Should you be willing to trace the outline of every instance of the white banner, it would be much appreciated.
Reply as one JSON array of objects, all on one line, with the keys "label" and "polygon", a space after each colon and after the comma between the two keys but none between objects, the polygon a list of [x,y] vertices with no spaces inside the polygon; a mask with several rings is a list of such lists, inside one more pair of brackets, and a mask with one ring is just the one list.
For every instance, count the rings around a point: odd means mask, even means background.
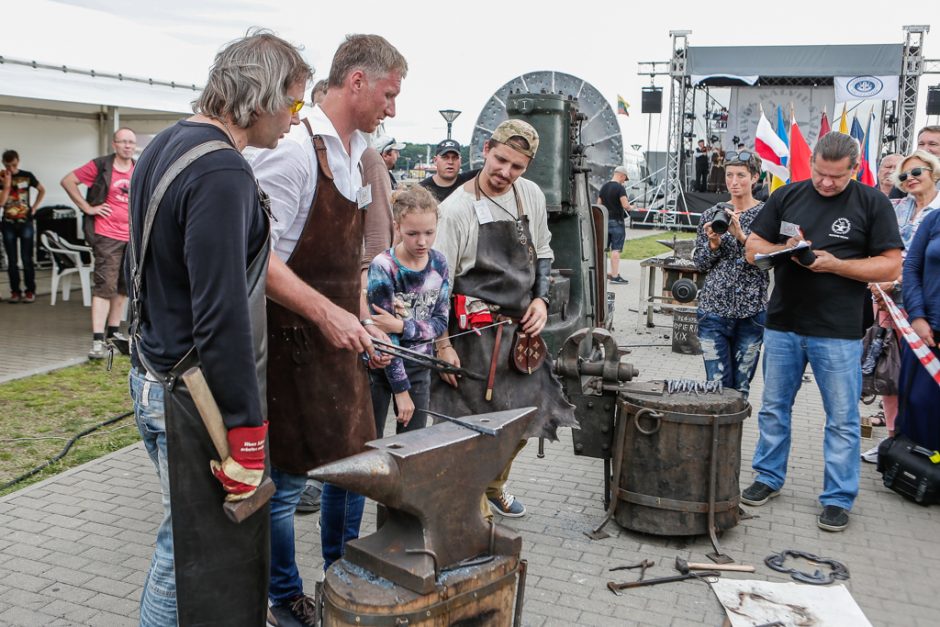
[{"label": "white banner", "polygon": [[899,92],[899,76],[855,76],[853,77],[834,77],[835,99],[837,103],[849,101],[868,100],[897,100]]}]

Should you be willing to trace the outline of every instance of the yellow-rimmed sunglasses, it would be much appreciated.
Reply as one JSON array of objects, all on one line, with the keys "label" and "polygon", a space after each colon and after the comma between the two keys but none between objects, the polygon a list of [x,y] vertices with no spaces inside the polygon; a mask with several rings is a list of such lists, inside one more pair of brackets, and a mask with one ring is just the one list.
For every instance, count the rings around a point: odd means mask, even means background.
[{"label": "yellow-rimmed sunglasses", "polygon": [[295,100],[292,104],[290,108],[291,114],[295,115],[299,113],[305,104],[304,100]]}]

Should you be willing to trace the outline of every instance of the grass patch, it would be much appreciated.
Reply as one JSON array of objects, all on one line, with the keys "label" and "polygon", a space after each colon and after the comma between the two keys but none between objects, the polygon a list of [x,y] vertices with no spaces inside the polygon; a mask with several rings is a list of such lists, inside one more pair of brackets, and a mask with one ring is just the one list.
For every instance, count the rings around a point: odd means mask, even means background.
[{"label": "grass patch", "polygon": [[625,245],[620,257],[621,259],[642,260],[662,254],[670,251],[671,249],[657,242],[657,240],[672,240],[674,235],[678,240],[695,239],[696,232],[688,232],[680,231],[678,232],[662,233],[629,240],[625,242]]},{"label": "grass patch", "polygon": [[[105,420],[132,410],[127,381],[130,364],[128,357],[115,355],[112,371],[108,372],[103,361],[92,362],[0,384],[0,486],[56,456],[71,438],[81,431]],[[0,495],[6,494],[129,445],[140,439],[132,416],[85,436],[74,443],[66,456],[37,474],[3,491]]]}]

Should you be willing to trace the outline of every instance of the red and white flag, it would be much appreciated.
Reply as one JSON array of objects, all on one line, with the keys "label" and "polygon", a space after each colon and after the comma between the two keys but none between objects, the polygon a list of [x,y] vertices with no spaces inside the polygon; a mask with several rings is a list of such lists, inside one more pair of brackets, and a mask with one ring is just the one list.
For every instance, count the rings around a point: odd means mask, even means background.
[{"label": "red and white flag", "polygon": [[789,155],[789,150],[787,146],[774,130],[764,114],[762,109],[755,136],[755,145],[756,151],[762,160],[762,169],[773,174],[784,181],[790,178],[787,166],[782,163]]}]

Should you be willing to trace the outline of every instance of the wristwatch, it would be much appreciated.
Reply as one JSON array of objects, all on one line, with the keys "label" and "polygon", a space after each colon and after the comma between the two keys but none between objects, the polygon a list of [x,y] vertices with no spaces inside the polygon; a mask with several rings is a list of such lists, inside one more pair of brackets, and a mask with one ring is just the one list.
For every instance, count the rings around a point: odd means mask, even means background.
[{"label": "wristwatch", "polygon": [[363,327],[372,326],[376,324],[374,320],[371,318],[365,318],[360,321]]}]

